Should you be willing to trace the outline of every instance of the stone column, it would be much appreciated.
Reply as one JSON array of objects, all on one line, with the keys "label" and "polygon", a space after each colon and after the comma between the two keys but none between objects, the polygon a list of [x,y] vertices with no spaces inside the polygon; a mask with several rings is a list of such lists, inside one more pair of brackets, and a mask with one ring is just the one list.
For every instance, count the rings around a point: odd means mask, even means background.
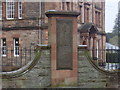
[{"label": "stone column", "polygon": [[105,46],[106,42],[106,36],[103,35],[102,38],[102,60],[104,65],[106,62],[106,53],[105,49],[106,45]]},{"label": "stone column", "polygon": [[101,42],[102,41],[98,40],[98,58],[101,59]]},{"label": "stone column", "polygon": [[87,48],[89,48],[89,37],[87,35],[86,40]]},{"label": "stone column", "polygon": [[89,49],[91,49],[91,37],[89,37]]},{"label": "stone column", "polygon": [[89,37],[89,48],[88,48],[90,52],[91,58],[92,56],[92,39],[93,38]]},{"label": "stone column", "polygon": [[93,60],[97,60],[97,56],[96,47],[96,37],[93,37]]},{"label": "stone column", "polygon": [[64,86],[73,85],[77,85],[77,60],[78,55],[77,44],[78,40],[77,39],[77,16],[80,14],[77,12],[71,12],[59,11],[54,10],[46,12],[46,16],[48,17],[49,23],[48,22],[49,28],[49,43],[51,46],[51,85],[54,86],[60,86],[60,85]]}]

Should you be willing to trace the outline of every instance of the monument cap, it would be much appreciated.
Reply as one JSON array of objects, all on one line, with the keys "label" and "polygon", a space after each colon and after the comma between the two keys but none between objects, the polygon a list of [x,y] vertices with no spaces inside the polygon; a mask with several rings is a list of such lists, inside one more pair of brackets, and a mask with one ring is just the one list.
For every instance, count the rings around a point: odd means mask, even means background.
[{"label": "monument cap", "polygon": [[80,12],[73,11],[69,11],[57,10],[49,10],[46,12],[45,13],[47,17],[57,16],[61,17],[59,16],[68,16],[66,17],[70,16],[68,17],[72,16],[70,17],[76,17],[80,15]]}]

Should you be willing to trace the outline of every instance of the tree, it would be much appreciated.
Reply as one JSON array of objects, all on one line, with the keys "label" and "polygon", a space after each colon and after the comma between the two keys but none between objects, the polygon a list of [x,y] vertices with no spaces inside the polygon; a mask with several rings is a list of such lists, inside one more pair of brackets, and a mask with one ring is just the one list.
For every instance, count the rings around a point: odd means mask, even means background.
[{"label": "tree", "polygon": [[[120,15],[117,15],[116,19],[115,20],[115,24],[113,28],[112,34],[117,35],[118,35],[118,29],[120,26],[120,25],[118,25],[120,22]],[[119,18],[119,22],[118,20]]]},{"label": "tree", "polygon": [[106,42],[109,42],[112,37],[113,39],[114,35],[111,33],[107,33],[106,36]]},{"label": "tree", "polygon": [[107,42],[112,43],[110,44],[118,45],[118,30],[120,27],[119,23],[120,25],[120,15],[117,15],[116,19],[115,20],[115,25],[114,25],[112,33],[107,33]]},{"label": "tree", "polygon": [[114,45],[118,46],[118,36],[115,36],[109,40],[110,43]]}]

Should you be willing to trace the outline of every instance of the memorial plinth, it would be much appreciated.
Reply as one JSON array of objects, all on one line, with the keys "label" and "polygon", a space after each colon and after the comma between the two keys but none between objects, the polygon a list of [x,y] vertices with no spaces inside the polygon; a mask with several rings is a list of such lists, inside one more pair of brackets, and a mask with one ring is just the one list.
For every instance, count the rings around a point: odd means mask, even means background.
[{"label": "memorial plinth", "polygon": [[78,12],[58,11],[53,10],[51,11],[46,12],[46,16],[48,17],[49,37],[49,43],[51,46],[51,82],[52,86],[58,85],[57,86],[61,85],[65,86],[68,85],[76,85],[77,83],[77,60],[78,56],[76,55],[78,54],[77,47],[77,17],[79,14]]}]

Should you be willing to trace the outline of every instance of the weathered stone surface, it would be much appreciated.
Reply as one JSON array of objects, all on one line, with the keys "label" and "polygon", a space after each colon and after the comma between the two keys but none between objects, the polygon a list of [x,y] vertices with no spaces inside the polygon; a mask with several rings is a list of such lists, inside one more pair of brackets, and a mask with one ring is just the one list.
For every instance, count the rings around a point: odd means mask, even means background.
[{"label": "weathered stone surface", "polygon": [[[22,76],[17,78],[7,79],[3,79],[2,82],[2,87],[5,88],[38,88],[50,86],[50,52],[49,50],[46,50],[42,51],[42,57],[39,61],[37,65],[29,72],[26,74]],[[84,55],[84,53],[83,52],[79,52],[79,60],[78,58],[79,62],[78,61],[79,65],[78,70],[79,68],[78,73],[78,87],[83,88],[120,88],[119,81],[118,83],[119,77],[118,75],[118,77],[103,75],[105,74],[101,73],[92,67],[91,65]],[[82,56],[82,60],[81,58]],[[84,60],[83,58],[84,56]],[[68,83],[67,81],[66,83]]]},{"label": "weathered stone surface", "polygon": [[79,51],[79,55],[78,59],[79,57],[78,61],[79,59],[78,64],[79,62],[78,67],[78,85],[82,88],[118,88],[119,84],[118,83],[118,76],[114,77],[116,76],[106,75],[98,71],[91,65],[87,59],[84,54],[84,51],[80,52],[82,51]]},{"label": "weathered stone surface", "polygon": [[72,29],[73,31],[72,26],[72,20],[58,19],[56,20],[57,24],[57,34],[56,32],[57,36],[57,69],[60,69],[58,70],[63,69],[72,69],[72,51],[73,53],[72,48]]},{"label": "weathered stone surface", "polygon": [[3,79],[2,82],[2,87],[5,88],[37,88],[50,86],[50,52],[49,50],[45,50],[43,51],[42,52],[42,56],[38,63],[37,64],[31,71],[22,76],[15,78],[7,79]]}]

